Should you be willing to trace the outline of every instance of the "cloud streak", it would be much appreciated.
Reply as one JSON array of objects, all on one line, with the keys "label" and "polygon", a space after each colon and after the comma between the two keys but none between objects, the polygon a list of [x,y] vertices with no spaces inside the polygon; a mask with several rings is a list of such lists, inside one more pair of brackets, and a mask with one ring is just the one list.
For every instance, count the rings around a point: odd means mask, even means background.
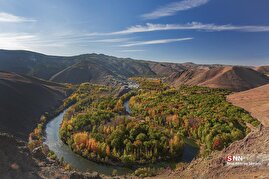
[{"label": "cloud streak", "polygon": [[53,37],[43,37],[45,36],[41,34],[25,33],[0,33],[0,49],[19,49],[17,50],[24,49],[32,49],[38,47],[63,47],[69,44],[69,42],[71,42],[70,44],[76,43],[74,42],[73,42],[55,38]]},{"label": "cloud streak", "polygon": [[148,23],[145,25],[140,25],[132,26],[124,30],[115,32],[107,33],[97,33],[87,34],[90,35],[94,36],[103,35],[124,35],[136,33],[152,32],[157,31],[179,30],[191,30],[204,31],[211,32],[230,31],[251,32],[269,32],[269,26],[265,26],[251,25],[240,26],[228,24],[224,25],[210,24],[205,24],[198,22],[190,22],[192,23],[182,24],[154,24]]},{"label": "cloud streak", "polygon": [[0,22],[15,23],[30,22],[34,22],[37,20],[27,18],[14,15],[9,13],[1,12],[0,13]]},{"label": "cloud streak", "polygon": [[92,40],[91,40],[87,42],[96,43],[114,43],[125,42],[130,40],[130,38],[114,38],[110,39],[106,39]]},{"label": "cloud streak", "polygon": [[144,14],[142,16],[143,19],[157,19],[163,17],[175,15],[177,12],[182,11],[188,10],[194,8],[201,6],[209,2],[209,0],[185,0],[178,2],[174,2],[167,5],[163,7],[161,7],[157,9],[152,12]]},{"label": "cloud streak", "polygon": [[0,33],[0,48],[7,49],[24,49],[26,47],[25,42],[28,42],[33,40],[36,39],[36,36],[34,35],[22,33]]},{"label": "cloud streak", "polygon": [[163,44],[175,42],[184,41],[192,40],[194,38],[189,37],[188,38],[184,38],[168,39],[161,39],[157,40],[145,41],[140,41],[127,44],[121,45],[119,46],[126,47],[139,46],[144,45],[148,45]]}]

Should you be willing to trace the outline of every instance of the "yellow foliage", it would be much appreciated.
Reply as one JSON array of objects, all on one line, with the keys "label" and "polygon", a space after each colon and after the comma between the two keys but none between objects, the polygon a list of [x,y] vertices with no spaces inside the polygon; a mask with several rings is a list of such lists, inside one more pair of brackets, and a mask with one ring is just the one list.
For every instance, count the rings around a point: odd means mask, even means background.
[{"label": "yellow foliage", "polygon": [[135,96],[132,96],[129,101],[129,106],[134,106],[136,102],[136,100]]},{"label": "yellow foliage", "polygon": [[122,111],[124,109],[123,102],[122,100],[118,100],[116,104],[114,109],[117,111]]}]

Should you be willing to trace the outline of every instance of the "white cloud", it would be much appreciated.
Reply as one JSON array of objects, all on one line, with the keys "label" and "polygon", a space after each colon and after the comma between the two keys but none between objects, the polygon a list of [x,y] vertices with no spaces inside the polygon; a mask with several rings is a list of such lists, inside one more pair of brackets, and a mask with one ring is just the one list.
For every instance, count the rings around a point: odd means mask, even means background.
[{"label": "white cloud", "polygon": [[3,49],[23,49],[27,48],[26,46],[26,42],[32,41],[32,40],[36,39],[36,36],[34,35],[22,33],[1,33],[0,36],[0,48]]},{"label": "white cloud", "polygon": [[29,33],[0,33],[0,49],[10,49],[19,50],[23,49],[27,50],[28,49],[34,49],[37,47],[63,47],[67,45],[68,44],[64,41],[59,39],[49,39],[48,37],[44,37],[41,35]]},{"label": "white cloud", "polygon": [[176,39],[161,39],[157,40],[145,41],[140,41],[127,44],[121,45],[119,46],[126,47],[139,46],[143,45],[147,45],[162,44],[175,42],[184,41],[191,40],[194,38],[178,38]]},{"label": "white cloud", "polygon": [[158,31],[177,30],[196,30],[212,32],[215,31],[231,31],[252,32],[269,32],[269,26],[254,26],[252,25],[240,26],[228,24],[224,25],[210,24],[205,24],[198,22],[191,22],[193,23],[181,24],[154,24],[148,23],[145,25],[140,25],[132,26],[124,30],[115,32],[107,33],[94,33],[94,35],[123,35],[136,33],[149,32]]},{"label": "white cloud", "polygon": [[161,7],[157,9],[152,12],[145,14],[142,15],[142,18],[147,19],[155,19],[167,16],[171,16],[176,14],[177,12],[191,9],[197,7],[198,7],[205,4],[209,2],[209,0],[185,0],[178,2],[174,2],[167,5],[163,7]]},{"label": "white cloud", "polygon": [[3,12],[0,12],[0,22],[6,22],[15,23],[28,22],[32,22],[36,21],[34,19],[30,19],[28,18],[22,17],[7,13]]}]

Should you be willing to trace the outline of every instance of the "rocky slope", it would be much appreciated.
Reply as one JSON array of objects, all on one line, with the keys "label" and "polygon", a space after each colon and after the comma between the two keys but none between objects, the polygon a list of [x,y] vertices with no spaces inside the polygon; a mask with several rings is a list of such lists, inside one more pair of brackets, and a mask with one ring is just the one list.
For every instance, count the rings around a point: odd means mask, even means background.
[{"label": "rocky slope", "polygon": [[0,70],[0,131],[9,133],[24,140],[28,140],[29,133],[33,131],[40,119],[40,116],[46,112],[52,111],[56,109],[60,104],[61,106],[62,101],[66,96],[66,90],[65,86],[59,84],[53,83],[30,77],[14,74],[16,73],[2,72]]},{"label": "rocky slope", "polygon": [[26,146],[26,144],[24,141],[20,141],[13,137],[7,134],[0,133],[0,140],[1,144],[0,149],[0,178],[7,179],[39,179],[43,178],[48,179],[56,178],[67,179],[81,179],[98,178],[102,178],[105,176],[99,176],[99,174],[95,172],[93,173],[82,173],[74,171],[67,171],[60,167],[58,163],[48,158],[41,153],[38,149],[33,153],[30,152]]},{"label": "rocky slope", "polygon": [[228,89],[234,91],[241,91],[257,87],[269,83],[269,78],[266,76],[249,68],[244,67],[232,66],[213,67],[200,67],[188,69],[181,73],[175,73],[170,76],[167,81],[172,83],[175,87],[183,84],[188,85],[192,85],[205,86],[213,88],[223,88]]}]

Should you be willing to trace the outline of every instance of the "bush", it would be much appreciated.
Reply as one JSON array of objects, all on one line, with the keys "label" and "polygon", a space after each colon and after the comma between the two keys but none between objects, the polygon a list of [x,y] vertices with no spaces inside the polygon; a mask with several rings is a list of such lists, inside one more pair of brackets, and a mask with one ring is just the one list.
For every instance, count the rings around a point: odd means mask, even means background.
[{"label": "bush", "polygon": [[117,170],[115,169],[113,169],[112,174],[112,176],[117,176]]},{"label": "bush", "polygon": [[156,169],[152,168],[139,168],[135,170],[134,174],[135,176],[144,178],[145,177],[149,177],[156,176],[157,174],[157,173]]}]

